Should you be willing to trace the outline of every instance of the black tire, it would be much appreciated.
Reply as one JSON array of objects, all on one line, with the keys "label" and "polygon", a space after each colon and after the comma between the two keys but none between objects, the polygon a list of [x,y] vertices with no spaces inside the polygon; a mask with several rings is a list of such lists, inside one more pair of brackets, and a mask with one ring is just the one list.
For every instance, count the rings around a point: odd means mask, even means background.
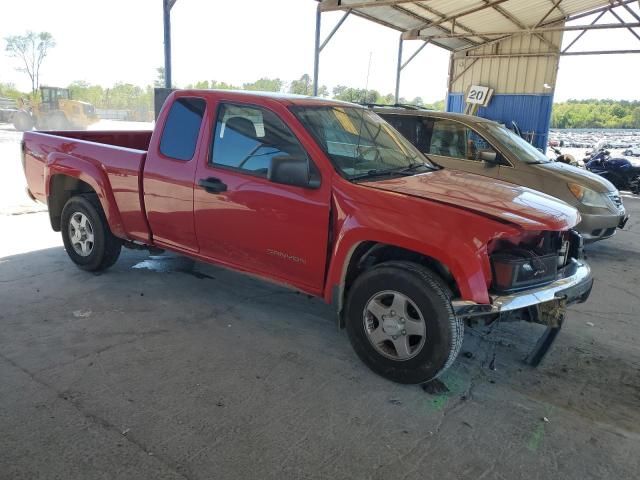
[{"label": "black tire", "polygon": [[24,111],[19,111],[14,114],[12,118],[12,122],[14,127],[17,131],[24,132],[32,130],[34,126],[34,121],[30,114]]},{"label": "black tire", "polygon": [[[346,328],[352,345],[358,356],[371,370],[384,377],[395,382],[407,384],[417,384],[427,382],[438,377],[454,362],[461,348],[464,335],[464,323],[455,316],[451,304],[451,291],[442,279],[432,271],[420,265],[410,262],[392,261],[382,263],[364,272],[355,280],[349,292],[345,309]],[[416,345],[414,356],[404,360],[392,359],[380,353],[370,340],[366,324],[374,318],[364,312],[371,299],[382,292],[392,290],[407,297],[417,308],[421,314],[426,328],[424,340],[420,349]],[[388,345],[393,351],[393,344]]]},{"label": "black tire", "polygon": [[[109,228],[104,212],[95,194],[88,194],[70,198],[64,206],[61,217],[61,233],[65,248],[72,261],[83,270],[90,271],[102,271],[112,266],[117,260],[121,251],[122,241],[113,235]],[[73,244],[70,228],[71,218],[77,213],[86,216],[90,224],[93,240],[92,247],[89,254],[84,256],[77,252]]]}]

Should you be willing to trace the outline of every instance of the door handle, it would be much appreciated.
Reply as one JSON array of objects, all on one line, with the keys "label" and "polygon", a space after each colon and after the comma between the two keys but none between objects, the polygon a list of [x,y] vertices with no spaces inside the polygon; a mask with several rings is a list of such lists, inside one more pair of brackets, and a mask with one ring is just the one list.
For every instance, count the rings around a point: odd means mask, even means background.
[{"label": "door handle", "polygon": [[198,185],[202,187],[209,193],[219,193],[227,191],[227,185],[217,178],[213,177],[209,177],[198,181]]}]

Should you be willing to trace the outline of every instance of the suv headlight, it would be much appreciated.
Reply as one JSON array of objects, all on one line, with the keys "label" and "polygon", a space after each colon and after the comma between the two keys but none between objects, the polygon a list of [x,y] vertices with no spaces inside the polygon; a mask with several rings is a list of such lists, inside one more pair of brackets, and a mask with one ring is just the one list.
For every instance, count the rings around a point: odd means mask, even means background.
[{"label": "suv headlight", "polygon": [[567,185],[572,194],[575,196],[578,201],[587,206],[602,208],[608,208],[608,206],[606,194],[596,192],[579,184],[569,183]]}]

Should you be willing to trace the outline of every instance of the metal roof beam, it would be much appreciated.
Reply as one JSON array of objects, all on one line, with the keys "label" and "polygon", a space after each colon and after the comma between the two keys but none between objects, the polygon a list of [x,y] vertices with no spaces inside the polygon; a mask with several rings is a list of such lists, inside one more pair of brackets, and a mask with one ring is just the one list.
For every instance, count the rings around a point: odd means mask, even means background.
[{"label": "metal roof beam", "polygon": [[[611,7],[611,5],[608,5],[601,7],[585,12],[568,16],[566,19],[558,20],[554,20],[544,24],[543,26],[549,25],[561,21],[566,20],[566,22],[569,22],[605,11],[609,10]],[[639,0],[621,0],[619,2],[620,6],[625,6],[631,3],[637,3]]]},{"label": "metal roof beam", "polygon": [[[613,24],[575,25],[567,25],[555,27],[554,26],[546,27],[540,27],[533,29],[526,29],[511,31],[482,32],[482,34],[487,36],[508,35],[533,34],[560,31],[598,30],[640,27],[640,22],[630,23],[621,24],[617,23]],[[475,35],[466,33],[455,34],[441,35],[428,35],[422,38],[426,39],[451,38],[464,38]]]},{"label": "metal roof beam", "polygon": [[[610,13],[622,24],[625,24],[625,21],[613,10],[615,9],[609,9]],[[627,27],[630,33],[634,35],[639,41],[640,39],[640,35],[634,31],[631,27]]]},{"label": "metal roof beam", "polygon": [[[640,15],[639,15],[632,9],[627,5],[627,2],[623,2],[619,0],[616,0],[616,4],[613,6],[616,7],[621,6],[626,10],[635,18],[639,21],[640,21]],[[640,1],[639,3],[639,8],[640,6]]]},{"label": "metal roof beam", "polygon": [[562,1],[563,0],[556,0],[553,4],[551,8],[541,19],[535,26],[535,27],[539,27],[557,7],[560,12],[559,5]]},{"label": "metal roof beam", "polygon": [[[426,22],[428,19],[420,15],[399,6],[392,6],[393,9],[411,17],[422,22]],[[439,24],[436,28],[448,34],[454,33],[451,30]],[[470,29],[466,28],[462,25],[458,24],[460,28],[472,34],[477,33]],[[403,34],[403,39],[418,39],[416,38],[405,38],[404,33]],[[420,6],[426,9],[427,8],[421,5]],[[473,34],[469,36],[474,36]]]},{"label": "metal roof beam", "polygon": [[482,58],[507,58],[530,57],[548,57],[571,56],[598,55],[611,54],[640,54],[640,49],[629,49],[627,50],[592,51],[567,52],[565,53],[561,52],[519,53],[489,54],[483,55],[469,55],[457,57],[456,56],[455,61],[471,59],[476,60]]},{"label": "metal roof beam", "polygon": [[443,15],[441,19],[434,22],[428,22],[418,26],[414,28],[407,32],[408,36],[419,36],[420,30],[437,26],[443,23],[451,21],[454,22],[458,19],[462,17],[485,9],[490,8],[501,3],[508,1],[509,0],[495,0],[488,4],[478,6],[456,14],[448,16]]},{"label": "metal roof beam", "polygon": [[[600,7],[589,11],[569,16],[565,18],[552,20],[541,25],[542,27],[551,26],[561,22],[565,22],[574,21],[579,19],[597,14],[603,14],[612,9],[611,4],[606,6]],[[504,36],[490,41],[477,46],[472,46],[456,50],[456,52],[464,52],[491,45],[513,37],[515,35],[504,35]],[[618,3],[615,7],[621,6],[627,8],[629,3],[630,4],[639,0],[617,0]],[[582,36],[584,32],[579,35]]]},{"label": "metal roof beam", "polygon": [[405,62],[401,64],[400,69],[401,70],[405,68],[430,42],[429,41],[425,41]]},{"label": "metal roof beam", "polygon": [[[587,31],[588,30],[584,30],[580,32],[580,33],[566,48],[562,50],[562,53],[566,53]],[[592,25],[596,24],[599,19],[607,13],[608,9],[603,11],[591,22],[591,26]]]},{"label": "metal roof beam", "polygon": [[362,1],[343,5],[340,0],[321,0],[319,7],[322,12],[350,9],[355,9],[380,6],[393,6],[405,3],[415,3],[415,0],[388,0],[366,1]]},{"label": "metal roof beam", "polygon": [[[436,10],[421,3],[416,3],[416,6],[418,6],[422,9],[442,19],[446,17],[446,15]],[[477,36],[478,38],[482,38],[486,40],[490,40],[487,38],[482,36],[482,35],[461,23],[457,21],[457,26],[461,29],[470,33],[475,34],[471,36]],[[447,30],[440,25],[438,25],[438,28],[448,31],[451,31],[452,34],[454,30]],[[411,38],[407,36],[405,39],[417,39],[415,38]],[[477,44],[475,41],[471,43]]]},{"label": "metal roof beam", "polygon": [[[515,25],[522,29],[528,28],[521,22],[511,14],[503,8],[497,5],[492,7],[495,10],[510,21]],[[558,48],[554,44],[543,36],[544,35],[534,34],[537,38],[548,46],[553,49]],[[483,0],[484,4],[489,4],[491,0]]]},{"label": "metal roof beam", "polygon": [[319,49],[321,52],[347,18],[350,14],[352,10],[347,10],[344,14],[324,40],[319,47]]},{"label": "metal roof beam", "polygon": [[[559,5],[557,7],[558,11],[559,10],[563,17],[567,17],[567,14],[565,10]],[[553,0],[549,0],[549,2],[553,3]]]}]

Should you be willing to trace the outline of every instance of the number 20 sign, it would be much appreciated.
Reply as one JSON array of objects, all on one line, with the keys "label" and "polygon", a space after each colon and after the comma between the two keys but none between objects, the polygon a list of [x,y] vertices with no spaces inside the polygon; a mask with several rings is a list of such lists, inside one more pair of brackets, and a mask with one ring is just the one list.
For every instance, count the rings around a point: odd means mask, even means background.
[{"label": "number 20 sign", "polygon": [[466,98],[466,102],[470,104],[477,104],[481,106],[487,106],[490,100],[494,90],[484,86],[473,85],[469,87]]}]

